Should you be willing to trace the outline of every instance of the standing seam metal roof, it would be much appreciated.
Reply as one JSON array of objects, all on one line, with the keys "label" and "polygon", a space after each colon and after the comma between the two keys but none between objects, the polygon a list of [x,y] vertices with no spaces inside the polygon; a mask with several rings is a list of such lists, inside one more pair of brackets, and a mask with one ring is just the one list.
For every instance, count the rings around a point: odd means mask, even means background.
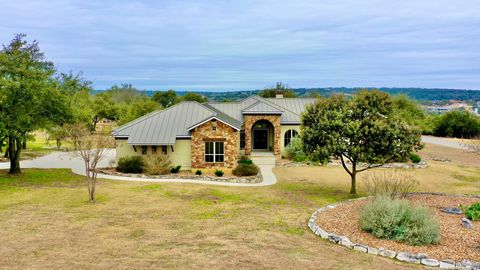
[{"label": "standing seam metal roof", "polygon": [[257,96],[252,96],[238,102],[228,103],[213,103],[201,104],[197,102],[191,101],[182,102],[166,109],[153,112],[115,129],[112,133],[114,137],[121,138],[128,138],[127,143],[133,145],[173,145],[177,137],[186,137],[190,136],[189,129],[209,119],[214,117],[227,124],[239,130],[243,122],[243,113],[258,113],[262,114],[269,113],[281,114],[281,124],[299,124],[301,115],[307,105],[315,102],[315,98],[287,98],[283,99],[271,98],[264,98]]}]

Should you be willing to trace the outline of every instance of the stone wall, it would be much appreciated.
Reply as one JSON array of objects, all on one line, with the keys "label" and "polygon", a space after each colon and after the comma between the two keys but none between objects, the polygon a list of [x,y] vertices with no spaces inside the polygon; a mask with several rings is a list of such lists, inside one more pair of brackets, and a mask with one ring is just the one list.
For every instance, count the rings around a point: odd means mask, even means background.
[{"label": "stone wall", "polygon": [[274,131],[274,144],[273,148],[276,159],[281,159],[281,115],[244,115],[245,135],[245,155],[250,156],[251,152],[252,143],[251,139],[252,133],[252,127],[254,123],[260,120],[264,120],[268,121],[273,125]]},{"label": "stone wall", "polygon": [[[237,162],[238,154],[238,150],[239,132],[227,125],[219,121],[212,120],[197,127],[191,132],[191,148],[192,168],[203,168],[224,167],[233,168]],[[205,141],[224,141],[224,162],[216,163],[205,162]],[[213,125],[216,125],[216,131],[213,130]]]}]

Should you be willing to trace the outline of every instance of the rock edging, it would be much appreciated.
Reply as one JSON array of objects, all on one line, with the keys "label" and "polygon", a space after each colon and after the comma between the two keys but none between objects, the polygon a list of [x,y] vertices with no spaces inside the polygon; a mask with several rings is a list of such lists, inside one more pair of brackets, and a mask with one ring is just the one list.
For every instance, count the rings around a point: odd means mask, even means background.
[{"label": "rock edging", "polygon": [[[277,162],[276,166],[281,167],[290,167],[313,166],[321,166],[334,167],[338,167],[342,166],[341,162],[331,161],[324,165],[313,162],[308,161],[304,162],[291,162],[277,161]],[[380,166],[378,167],[380,168],[384,168],[407,169],[424,169],[428,167],[428,166],[427,162],[422,160],[418,163],[398,163],[400,162],[392,163],[387,163]],[[349,163],[347,163],[348,166],[352,165]]]},{"label": "rock edging", "polygon": [[231,176],[233,177],[223,177],[200,175],[201,176],[195,175],[184,175],[176,174],[156,175],[134,174],[130,174],[113,171],[99,169],[99,173],[110,175],[126,177],[140,178],[151,179],[174,179],[172,178],[179,179],[193,180],[206,181],[219,182],[234,183],[260,183],[263,181],[263,177],[261,173],[259,173],[255,176],[243,177]]},{"label": "rock edging", "polygon": [[329,210],[333,210],[338,206],[356,200],[364,200],[368,197],[364,197],[356,199],[351,199],[340,203],[328,205],[318,209],[314,212],[312,214],[308,221],[308,226],[313,233],[321,238],[357,251],[379,256],[387,257],[401,261],[410,263],[421,264],[430,267],[438,267],[442,269],[459,269],[480,270],[480,263],[463,260],[459,262],[456,262],[452,260],[439,260],[431,258],[428,258],[427,254],[421,253],[416,254],[407,252],[399,252],[382,248],[372,247],[359,243],[354,243],[347,237],[327,232],[320,227],[315,222],[319,213]]}]

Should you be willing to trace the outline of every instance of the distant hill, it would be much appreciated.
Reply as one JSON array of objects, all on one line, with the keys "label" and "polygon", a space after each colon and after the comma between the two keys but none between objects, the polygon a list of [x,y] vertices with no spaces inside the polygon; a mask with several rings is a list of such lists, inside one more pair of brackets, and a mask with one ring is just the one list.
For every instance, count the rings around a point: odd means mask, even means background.
[{"label": "distant hill", "polygon": [[[447,89],[414,88],[413,88],[377,88],[380,90],[389,93],[393,95],[398,94],[403,94],[407,95],[411,98],[421,101],[430,101],[428,102],[437,101],[455,100],[476,101],[480,101],[480,90],[469,90]],[[203,91],[194,91],[207,97],[211,100],[220,101],[232,101],[244,98],[258,93],[262,90],[252,90],[248,91],[227,91],[223,92]],[[313,92],[316,92],[323,96],[329,96],[336,93],[352,94],[364,88],[357,88],[335,87],[333,88],[300,88],[292,89],[299,97],[306,96]],[[149,96],[153,95],[156,92],[148,90],[144,92]],[[178,95],[183,95],[189,91],[177,91]]]}]

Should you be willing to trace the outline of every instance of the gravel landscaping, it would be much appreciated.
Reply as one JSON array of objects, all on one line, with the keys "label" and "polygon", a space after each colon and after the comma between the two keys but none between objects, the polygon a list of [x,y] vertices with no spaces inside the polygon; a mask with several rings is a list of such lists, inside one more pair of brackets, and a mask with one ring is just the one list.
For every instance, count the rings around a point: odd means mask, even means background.
[{"label": "gravel landscaping", "polygon": [[440,223],[441,229],[441,238],[440,243],[436,245],[420,246],[411,246],[391,240],[379,239],[369,233],[365,232],[361,229],[358,221],[362,206],[366,203],[366,200],[355,200],[344,204],[340,204],[334,209],[317,213],[316,223],[319,227],[328,232],[334,234],[348,237],[353,243],[361,243],[370,247],[384,248],[390,250],[413,253],[414,254],[423,253],[427,254],[429,258],[444,260],[448,259],[458,261],[467,260],[480,262],[480,222],[473,222],[473,229],[466,229],[462,224],[462,219],[463,215],[449,214],[441,210],[447,207],[457,207],[460,205],[468,205],[480,201],[478,198],[448,195],[418,194],[413,194],[406,197],[410,202],[417,203],[430,208]]}]

